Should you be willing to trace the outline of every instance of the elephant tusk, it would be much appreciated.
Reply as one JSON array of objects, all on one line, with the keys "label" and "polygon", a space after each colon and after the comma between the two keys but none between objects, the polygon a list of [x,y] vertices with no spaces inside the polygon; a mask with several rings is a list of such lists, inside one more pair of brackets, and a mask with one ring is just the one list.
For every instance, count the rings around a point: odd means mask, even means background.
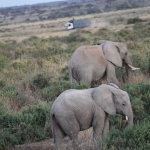
[{"label": "elephant tusk", "polygon": [[126,115],[126,119],[128,122],[128,117]]},{"label": "elephant tusk", "polygon": [[128,64],[127,64],[131,69],[132,70],[139,70],[141,68],[136,68]]}]

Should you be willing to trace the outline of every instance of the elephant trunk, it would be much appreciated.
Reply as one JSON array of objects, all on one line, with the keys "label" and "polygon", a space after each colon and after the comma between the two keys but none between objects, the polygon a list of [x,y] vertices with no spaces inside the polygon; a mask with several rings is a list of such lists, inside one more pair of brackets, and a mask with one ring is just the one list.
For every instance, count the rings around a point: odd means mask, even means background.
[{"label": "elephant trunk", "polygon": [[124,82],[127,80],[128,80],[129,76],[130,78],[131,71],[135,70],[139,70],[141,68],[136,68],[132,66],[132,63],[130,58],[129,55],[127,55],[124,60],[125,71],[122,77]]},{"label": "elephant trunk", "polygon": [[127,118],[128,122],[128,126],[132,125],[133,123],[133,113],[131,108],[129,112],[128,110],[128,114],[126,115],[128,119]]},{"label": "elephant trunk", "polygon": [[125,59],[124,60],[125,65],[128,69],[135,70],[137,70],[141,68],[136,68],[132,66],[132,63],[130,58],[129,55],[126,55]]}]

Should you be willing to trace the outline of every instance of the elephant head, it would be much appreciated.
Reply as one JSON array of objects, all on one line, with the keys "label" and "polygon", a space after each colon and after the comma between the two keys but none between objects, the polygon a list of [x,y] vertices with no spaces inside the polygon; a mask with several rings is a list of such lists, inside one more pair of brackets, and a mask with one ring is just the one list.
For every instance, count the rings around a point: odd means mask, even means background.
[{"label": "elephant head", "polygon": [[128,125],[131,125],[133,122],[133,114],[130,101],[129,95],[124,91],[118,88],[116,85],[112,84],[108,85],[102,84],[102,85],[94,89],[93,94],[92,96],[97,105],[98,105],[107,113],[111,115],[118,114],[124,115],[128,117]]},{"label": "elephant head", "polygon": [[127,77],[129,72],[131,70],[136,70],[141,68],[136,68],[132,66],[132,64],[126,44],[119,42],[114,42],[103,40],[99,40],[101,41],[98,41],[97,45],[101,45],[102,47],[103,52],[107,60],[116,66],[120,67],[124,66],[126,67],[126,71]]}]

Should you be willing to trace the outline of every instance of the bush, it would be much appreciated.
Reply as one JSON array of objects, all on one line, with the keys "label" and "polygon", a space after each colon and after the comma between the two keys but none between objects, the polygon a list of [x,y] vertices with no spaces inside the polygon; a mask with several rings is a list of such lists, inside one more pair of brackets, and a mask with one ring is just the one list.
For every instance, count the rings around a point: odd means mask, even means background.
[{"label": "bush", "polygon": [[103,28],[99,29],[95,34],[98,36],[98,40],[101,40],[99,39],[104,40],[117,41],[118,41],[118,38],[115,33],[112,33],[109,29],[105,28]]},{"label": "bush", "polygon": [[0,80],[0,89],[1,89],[5,86],[5,82],[2,80]]},{"label": "bush", "polygon": [[13,110],[14,108],[15,107],[20,108],[24,106],[26,101],[27,101],[27,99],[25,95],[20,91],[19,91],[13,86],[7,86],[5,87],[1,90],[0,97],[1,98],[5,100],[5,99],[9,99],[11,107],[12,107]]},{"label": "bush", "polygon": [[148,84],[140,82],[141,83],[134,84],[130,84],[126,85],[125,90],[129,94],[131,101],[133,109],[133,110],[135,117],[135,121],[137,121],[137,120],[141,122],[141,124],[143,120],[149,120],[150,118],[149,113],[148,113],[150,109],[150,84]]},{"label": "bush", "polygon": [[148,71],[148,64],[147,60],[143,58],[144,57],[140,55],[142,54],[134,53],[136,54],[132,54],[131,58],[132,60],[133,66],[139,67],[141,71],[146,72]]},{"label": "bush", "polygon": [[104,144],[106,147],[106,149],[117,149],[121,150],[125,149],[140,150],[145,150],[150,149],[150,122],[148,121],[147,121],[140,124],[138,123],[131,127],[124,130],[125,131],[120,132],[120,131],[116,129],[111,131],[105,141]]},{"label": "bush", "polygon": [[42,90],[42,96],[44,100],[48,101],[52,101],[56,99],[56,97],[57,97],[64,91],[68,89],[72,89],[73,87],[73,86],[70,81],[61,81],[59,82],[52,82],[50,86],[48,86],[43,89]]},{"label": "bush", "polygon": [[143,20],[137,17],[136,18],[132,18],[127,20],[127,24],[134,24],[139,22],[143,22]]},{"label": "bush", "polygon": [[36,75],[34,78],[33,76],[32,83],[30,86],[32,90],[35,90],[35,88],[40,88],[40,89],[44,88],[49,85],[49,78],[44,77],[42,74],[40,74]]},{"label": "bush", "polygon": [[133,33],[132,32],[132,31],[125,29],[121,30],[117,33],[117,34],[126,40],[134,40],[135,38]]},{"label": "bush", "polygon": [[72,33],[68,36],[62,37],[64,38],[60,38],[60,41],[67,43],[78,42],[85,42],[87,39],[81,35],[81,34],[77,32],[74,32]]},{"label": "bush", "polygon": [[23,64],[20,62],[14,62],[12,65],[13,68],[17,70],[24,70],[25,68],[24,64]]},{"label": "bush", "polygon": [[0,123],[1,121],[0,128],[0,148],[3,149],[4,149],[9,146],[13,146],[17,144],[20,144],[33,141],[39,141],[53,136],[52,135],[50,128],[50,122],[49,115],[51,104],[49,105],[44,105],[40,104],[37,106],[30,106],[23,109],[22,109],[21,113],[17,114],[6,113],[0,116]]},{"label": "bush", "polygon": [[8,58],[7,58],[4,56],[0,56],[0,70],[6,66],[9,61]]}]

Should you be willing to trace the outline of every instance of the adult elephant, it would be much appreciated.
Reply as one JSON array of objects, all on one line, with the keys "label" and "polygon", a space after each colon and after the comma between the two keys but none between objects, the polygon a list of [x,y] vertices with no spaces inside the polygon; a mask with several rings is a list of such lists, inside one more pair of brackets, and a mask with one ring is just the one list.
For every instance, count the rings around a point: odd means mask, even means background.
[{"label": "adult elephant", "polygon": [[[128,117],[128,126],[132,125],[133,121],[133,114],[130,101],[128,94],[124,91],[118,88],[116,85],[112,84],[109,85],[103,84],[99,86],[99,87],[81,90],[76,90],[74,89],[68,90],[62,93],[54,102],[51,109],[50,114],[52,130],[54,138],[54,142],[56,147],[56,149],[60,149],[63,139],[65,136],[69,136],[70,139],[73,140],[74,146],[75,148],[78,144],[78,142],[77,138],[79,131],[81,131],[91,128],[89,127],[93,127],[93,137],[94,141],[98,139],[99,147],[102,140],[106,136],[109,131],[109,115],[113,115],[118,114],[124,115]],[[94,148],[98,150],[98,147]]]},{"label": "adult elephant", "polygon": [[102,40],[97,43],[99,45],[91,46],[82,46],[77,49],[73,54],[68,64],[69,76],[71,82],[76,86],[82,80],[91,85],[92,81],[96,81],[100,79],[104,76],[108,76],[107,77],[108,82],[111,82],[119,86],[120,86],[118,79],[116,78],[115,67],[116,66],[121,67],[125,66],[126,67],[126,71],[127,77],[130,70],[135,70],[140,68],[138,68],[132,67],[132,63],[130,59],[128,50],[126,44],[119,42],[114,42]]}]

